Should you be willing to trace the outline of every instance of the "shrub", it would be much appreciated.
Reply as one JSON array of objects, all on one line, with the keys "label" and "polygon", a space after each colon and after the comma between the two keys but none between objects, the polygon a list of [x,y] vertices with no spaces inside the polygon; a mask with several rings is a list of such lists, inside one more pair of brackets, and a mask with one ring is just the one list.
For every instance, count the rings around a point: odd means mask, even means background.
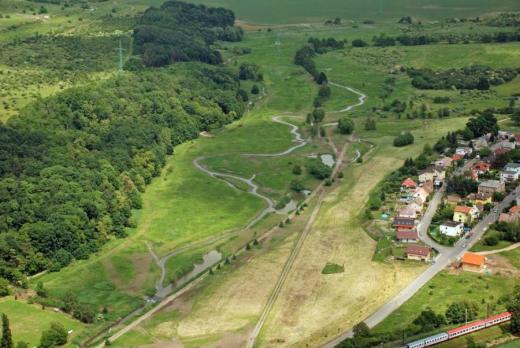
[{"label": "shrub", "polygon": [[354,130],[354,122],[349,118],[345,116],[345,117],[340,118],[338,122],[338,128],[341,134],[352,134],[352,133]]},{"label": "shrub", "polygon": [[414,143],[414,139],[413,135],[409,132],[404,132],[395,138],[393,142],[393,145],[397,147],[400,147],[412,144]]}]

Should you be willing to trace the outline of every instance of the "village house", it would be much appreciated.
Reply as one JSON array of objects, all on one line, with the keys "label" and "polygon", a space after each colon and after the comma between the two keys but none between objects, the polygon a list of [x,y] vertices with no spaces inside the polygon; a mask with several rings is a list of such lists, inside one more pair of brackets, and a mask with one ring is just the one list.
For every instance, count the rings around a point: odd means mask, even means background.
[{"label": "village house", "polygon": [[393,221],[393,227],[397,229],[395,230],[404,229],[411,229],[415,228],[415,219],[410,218],[396,217],[395,217]]},{"label": "village house", "polygon": [[461,266],[464,271],[476,272],[480,272],[484,271],[486,258],[482,255],[477,254],[469,252],[466,252],[463,256],[461,260]]},{"label": "village house", "polygon": [[404,243],[415,243],[419,241],[418,233],[416,229],[414,228],[412,229],[398,229],[396,232],[396,238],[399,242]]},{"label": "village house", "polygon": [[406,191],[415,189],[417,187],[417,183],[412,179],[410,178],[408,178],[404,180],[401,185],[401,191]]},{"label": "village house", "polygon": [[473,144],[473,148],[476,150],[480,150],[485,148],[489,146],[488,139],[487,141],[486,136],[482,136],[478,138],[473,140],[472,142]]},{"label": "village house", "polygon": [[493,155],[495,158],[499,156],[501,156],[511,151],[512,150],[508,148],[504,148],[500,147],[499,148],[495,148],[493,151]]},{"label": "village house", "polygon": [[444,167],[436,166],[428,166],[428,167],[420,172],[418,176],[419,180],[419,182],[423,183],[427,181],[442,180],[446,179],[445,178],[445,171]]},{"label": "village house", "polygon": [[454,162],[458,161],[463,160],[464,156],[463,155],[455,154],[452,157],[452,161]]},{"label": "village house", "polygon": [[446,168],[450,167],[452,165],[453,159],[449,157],[445,156],[446,157],[441,158],[434,162],[435,166]]},{"label": "village house", "polygon": [[406,251],[407,258],[411,260],[425,261],[429,261],[431,258],[431,252],[432,252],[431,248],[423,246],[413,244],[407,246]]},{"label": "village house", "polygon": [[478,193],[480,194],[489,195],[493,195],[493,193],[498,192],[505,192],[505,187],[504,183],[497,180],[488,180],[486,181],[481,183],[478,187]]},{"label": "village house", "polygon": [[479,161],[473,165],[471,169],[475,171],[480,175],[487,173],[490,169],[491,168],[490,164],[483,161]]},{"label": "village house", "polygon": [[473,151],[473,149],[469,147],[459,147],[455,149],[455,154],[459,155],[463,157],[467,155],[471,155]]},{"label": "village house", "polygon": [[399,210],[398,215],[398,217],[402,218],[415,219],[417,218],[417,211],[414,206],[408,205]]},{"label": "village house", "polygon": [[449,194],[447,195],[445,200],[446,204],[451,205],[456,205],[462,201],[462,199],[460,195],[453,193],[454,194]]},{"label": "village house", "polygon": [[473,205],[482,206],[493,203],[492,202],[492,195],[488,194],[472,193],[466,197]]},{"label": "village house", "polygon": [[516,222],[520,219],[520,207],[519,205],[515,205],[509,209],[508,213],[501,213],[499,217],[499,222],[513,223]]},{"label": "village house", "polygon": [[499,142],[494,145],[494,148],[497,149],[505,149],[509,151],[513,150],[516,146],[514,142],[512,142],[507,139]]},{"label": "village house", "polygon": [[433,192],[433,182],[431,181],[425,181],[425,182],[421,184],[423,185],[421,186],[426,192],[430,193],[429,194]]},{"label": "village house", "polygon": [[426,202],[428,198],[429,194],[424,188],[420,187],[414,191],[413,196],[414,200],[418,205],[423,206]]},{"label": "village house", "polygon": [[468,224],[474,221],[478,218],[479,214],[479,210],[475,207],[471,207],[463,205],[460,205],[455,207],[453,217],[453,221],[456,222],[461,222],[465,224]]},{"label": "village house", "polygon": [[440,227],[440,232],[445,235],[452,237],[456,237],[462,234],[464,230],[464,225],[462,222],[458,222],[450,220],[447,220],[441,224]]},{"label": "village house", "polygon": [[520,164],[516,163],[508,163],[503,169],[500,176],[500,181],[504,183],[512,182],[517,181],[520,175]]}]

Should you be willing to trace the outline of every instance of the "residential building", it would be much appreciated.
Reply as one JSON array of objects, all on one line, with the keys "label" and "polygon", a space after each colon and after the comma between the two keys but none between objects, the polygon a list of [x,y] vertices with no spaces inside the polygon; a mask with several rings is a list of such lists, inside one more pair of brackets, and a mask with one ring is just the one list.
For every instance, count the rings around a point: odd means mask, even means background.
[{"label": "residential building", "polygon": [[421,183],[425,182],[426,181],[432,181],[435,179],[436,173],[436,172],[433,166],[430,166],[425,169],[419,172],[418,178]]},{"label": "residential building", "polygon": [[409,218],[395,217],[393,221],[393,224],[394,228],[399,229],[411,229],[415,228],[415,219]]},{"label": "residential building", "polygon": [[480,150],[489,146],[489,144],[485,136],[482,136],[478,138],[473,140],[473,148],[476,150]]},{"label": "residential building", "polygon": [[455,194],[448,194],[445,200],[446,204],[451,205],[455,205],[462,201],[462,199],[460,195],[453,193]]},{"label": "residential building", "polygon": [[503,169],[503,170],[500,177],[501,182],[507,183],[508,182],[512,182],[518,180],[518,179],[520,175],[520,164],[516,163],[508,163]]},{"label": "residential building", "polygon": [[399,210],[398,215],[398,217],[402,218],[415,219],[417,218],[417,213],[416,208],[410,205],[407,205]]},{"label": "residential building", "polygon": [[505,149],[509,151],[513,150],[516,146],[514,142],[509,141],[509,138],[508,140],[504,140],[497,143],[494,146],[495,149]]},{"label": "residential building", "polygon": [[464,156],[463,155],[455,154],[452,156],[452,160],[455,162],[458,161],[463,160]]},{"label": "residential building", "polygon": [[488,180],[486,181],[481,183],[478,187],[478,193],[488,195],[493,195],[493,193],[498,192],[505,192],[505,187],[504,183],[497,180]]},{"label": "residential building", "polygon": [[456,237],[462,234],[464,229],[464,225],[462,222],[458,222],[450,220],[447,220],[440,225],[440,232],[445,235],[452,237]]},{"label": "residential building", "polygon": [[466,252],[463,256],[461,262],[461,266],[464,271],[477,272],[481,272],[483,271],[485,267],[485,263],[486,259],[485,256],[469,252]]},{"label": "residential building", "polygon": [[410,245],[408,245],[406,249],[407,258],[412,260],[425,261],[429,261],[431,258],[431,252],[432,252],[431,248],[414,244]]},{"label": "residential building", "polygon": [[421,188],[422,187],[426,192],[431,193],[433,192],[433,182],[431,181],[426,181],[422,184]]},{"label": "residential building", "polygon": [[483,206],[489,203],[490,205],[492,202],[492,195],[488,194],[472,193],[471,194],[467,196],[467,198],[473,205],[482,206]]},{"label": "residential building", "polygon": [[414,191],[413,196],[414,200],[418,205],[422,206],[427,201],[429,194],[424,188],[420,187]]},{"label": "residential building", "polygon": [[495,158],[499,156],[501,156],[511,151],[512,150],[508,148],[504,148],[500,147],[499,148],[495,148],[493,151],[493,154]]},{"label": "residential building", "polygon": [[483,161],[479,161],[472,166],[472,170],[476,171],[479,175],[485,174],[486,173],[490,170],[491,166],[490,164]]},{"label": "residential building", "polygon": [[396,238],[399,242],[404,243],[415,243],[419,241],[418,233],[416,229],[414,228],[412,229],[398,229],[396,232]]},{"label": "residential building", "polygon": [[499,222],[503,222],[512,223],[517,222],[520,218],[520,205],[516,205],[509,209],[508,213],[501,213],[499,217]]},{"label": "residential building", "polygon": [[473,151],[473,149],[469,147],[459,147],[455,149],[455,154],[459,155],[463,157],[467,155],[471,155]]},{"label": "residential building", "polygon": [[474,221],[478,218],[479,214],[479,210],[475,207],[471,207],[463,205],[459,205],[455,207],[453,217],[453,221],[456,222],[461,222],[467,224],[468,224]]},{"label": "residential building", "polygon": [[436,161],[435,162],[435,166],[446,168],[450,167],[452,165],[453,159],[449,157],[445,156],[446,157],[441,158]]},{"label": "residential building", "polygon": [[409,190],[414,189],[417,187],[417,183],[413,180],[410,178],[408,178],[404,180],[401,185],[401,190]]}]

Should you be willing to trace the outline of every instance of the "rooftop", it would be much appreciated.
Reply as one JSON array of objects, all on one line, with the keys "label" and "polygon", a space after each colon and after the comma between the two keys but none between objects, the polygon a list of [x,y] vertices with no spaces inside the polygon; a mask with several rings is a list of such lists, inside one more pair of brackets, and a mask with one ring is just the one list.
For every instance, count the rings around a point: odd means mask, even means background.
[{"label": "rooftop", "polygon": [[472,208],[467,206],[457,206],[456,208],[455,206],[454,212],[462,213],[467,214],[469,214],[470,213]]},{"label": "rooftop", "polygon": [[488,180],[486,181],[481,183],[480,186],[496,188],[500,187],[502,185],[500,181],[496,180]]},{"label": "rooftop", "polygon": [[485,257],[482,255],[477,254],[469,252],[467,252],[463,255],[462,262],[464,264],[465,264],[477,266],[482,266],[485,262]]},{"label": "rooftop", "polygon": [[400,240],[401,239],[413,239],[417,240],[418,238],[418,234],[416,230],[417,229],[412,229],[408,230],[404,229],[399,229],[396,233],[396,238]]},{"label": "rooftop", "polygon": [[442,226],[452,227],[456,227],[464,224],[462,222],[458,222],[450,220],[447,220],[442,223]]},{"label": "rooftop", "polygon": [[417,245],[408,245],[406,249],[406,253],[409,254],[422,256],[426,256],[425,257],[429,255],[431,251],[432,250],[428,247]]},{"label": "rooftop", "polygon": [[402,186],[407,187],[416,187],[417,185],[415,181],[410,178],[405,179],[402,183]]}]

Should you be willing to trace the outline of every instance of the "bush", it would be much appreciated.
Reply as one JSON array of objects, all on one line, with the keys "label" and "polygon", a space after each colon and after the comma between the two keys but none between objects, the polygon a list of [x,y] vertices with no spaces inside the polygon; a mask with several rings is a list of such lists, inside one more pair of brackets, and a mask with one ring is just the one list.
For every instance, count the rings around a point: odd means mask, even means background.
[{"label": "bush", "polygon": [[331,168],[324,164],[323,164],[321,160],[316,158],[317,159],[309,159],[307,166],[308,169],[310,174],[314,176],[316,179],[323,180],[329,178],[332,172]]},{"label": "bush", "polygon": [[2,297],[10,295],[9,283],[6,279],[2,278],[0,278],[0,297]]},{"label": "bush", "polygon": [[365,41],[361,39],[354,39],[352,42],[352,47],[364,47],[368,46],[368,43]]},{"label": "bush", "polygon": [[338,122],[338,128],[341,134],[352,134],[352,133],[354,130],[354,122],[349,118],[345,116],[341,118],[340,118]]},{"label": "bush", "polygon": [[397,147],[400,147],[412,144],[414,143],[414,139],[413,135],[409,132],[404,132],[395,138],[393,142],[393,145]]},{"label": "bush", "polygon": [[300,175],[302,174],[302,170],[301,166],[296,164],[297,165],[294,165],[292,169],[292,173],[295,175]]},{"label": "bush", "polygon": [[67,339],[68,333],[64,327],[61,323],[53,322],[48,330],[44,331],[42,334],[38,348],[53,348],[57,346],[61,346],[67,343]]},{"label": "bush", "polygon": [[484,239],[484,244],[488,246],[495,246],[499,243],[499,239],[496,235],[492,235],[487,237]]}]

